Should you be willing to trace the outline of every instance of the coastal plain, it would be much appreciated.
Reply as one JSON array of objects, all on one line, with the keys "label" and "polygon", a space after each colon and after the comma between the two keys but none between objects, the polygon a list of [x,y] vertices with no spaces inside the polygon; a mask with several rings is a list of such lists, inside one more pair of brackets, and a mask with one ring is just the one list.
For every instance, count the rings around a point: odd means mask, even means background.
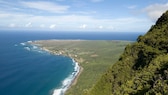
[{"label": "coastal plain", "polygon": [[122,41],[112,40],[114,41],[108,40],[40,40],[38,41],[33,41],[32,43],[53,54],[71,57],[71,58],[75,59],[75,61],[79,63],[80,67],[80,71],[78,75],[73,82],[68,90],[65,95],[83,95],[89,91],[96,83],[101,77],[106,70],[112,66],[118,59],[124,50],[124,49],[126,46],[127,45],[133,43],[129,41]]}]

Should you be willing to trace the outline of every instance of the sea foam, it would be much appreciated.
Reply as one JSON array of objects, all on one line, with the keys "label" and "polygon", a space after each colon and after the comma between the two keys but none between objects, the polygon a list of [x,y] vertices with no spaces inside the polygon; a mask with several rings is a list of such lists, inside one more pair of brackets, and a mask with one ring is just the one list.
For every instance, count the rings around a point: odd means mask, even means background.
[{"label": "sea foam", "polygon": [[32,50],[28,47],[25,47],[23,48],[29,51]]},{"label": "sea foam", "polygon": [[27,44],[24,43],[19,43],[24,46],[25,45]]},{"label": "sea foam", "polygon": [[58,88],[53,91],[53,95],[64,95],[64,94],[68,89],[78,74],[80,69],[80,68],[77,62],[74,61],[76,60],[72,59],[74,65],[74,69],[73,73],[68,76],[63,82],[62,80],[62,86],[59,88]]},{"label": "sea foam", "polygon": [[41,48],[35,45],[31,44],[32,41],[29,41],[25,42],[19,44],[22,45],[24,49],[29,50],[27,51],[32,51],[41,53],[45,53],[48,54],[49,52],[45,50],[44,50]]}]

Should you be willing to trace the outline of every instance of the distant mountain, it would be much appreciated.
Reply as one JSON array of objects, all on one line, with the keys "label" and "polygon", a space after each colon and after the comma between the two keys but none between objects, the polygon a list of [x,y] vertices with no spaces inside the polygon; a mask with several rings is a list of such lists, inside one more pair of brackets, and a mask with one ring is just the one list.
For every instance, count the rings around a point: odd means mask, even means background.
[{"label": "distant mountain", "polygon": [[101,78],[97,83],[91,90],[88,94],[87,92],[86,95],[168,95],[168,11],[167,11],[157,20],[156,24],[152,26],[150,30],[143,36],[139,36],[136,42],[130,45],[127,45],[124,52],[121,56],[119,60],[109,69],[107,71]]}]

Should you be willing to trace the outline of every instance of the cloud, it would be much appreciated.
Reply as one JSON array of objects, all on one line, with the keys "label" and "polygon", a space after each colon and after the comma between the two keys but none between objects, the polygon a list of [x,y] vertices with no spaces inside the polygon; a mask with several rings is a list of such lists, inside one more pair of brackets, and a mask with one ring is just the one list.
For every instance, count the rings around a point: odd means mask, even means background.
[{"label": "cloud", "polygon": [[8,25],[10,26],[9,27],[13,28],[16,27],[16,24],[12,23]]},{"label": "cloud", "polygon": [[83,29],[84,29],[88,26],[85,24],[84,24],[79,27]]},{"label": "cloud", "polygon": [[[20,28],[25,29],[23,28],[28,27],[34,29],[43,29],[45,30],[57,28],[57,30],[68,31],[77,30],[75,31],[81,30],[88,31],[92,31],[96,30],[100,32],[100,28],[102,28],[101,30],[108,31],[114,31],[113,27],[115,27],[115,31],[135,31],[133,30],[146,31],[143,29],[146,29],[147,30],[150,25],[153,24],[149,19],[135,18],[132,17],[128,18],[127,17],[123,18],[111,19],[113,18],[105,19],[99,19],[92,17],[94,16],[74,15],[66,15],[44,16],[33,15],[14,13],[4,12],[0,12],[0,18],[1,24],[0,22],[0,27],[5,27],[9,28],[9,25],[12,23],[16,24],[18,26],[15,28]],[[4,14],[4,16],[1,16],[1,14]],[[3,17],[6,16],[7,14],[7,17]],[[54,23],[58,22],[57,23],[57,24]],[[29,22],[32,21],[34,22]],[[112,28],[110,27],[113,26]],[[26,26],[25,24],[26,22]]]},{"label": "cloud", "polygon": [[168,11],[168,3],[164,3],[166,4],[155,4],[147,6],[145,9],[142,10],[147,13],[147,14],[151,20],[156,21],[167,9]]},{"label": "cloud", "polygon": [[26,24],[25,27],[32,27],[32,23],[30,22]]},{"label": "cloud", "polygon": [[102,29],[103,29],[103,26],[100,26],[97,28]]},{"label": "cloud", "polygon": [[108,26],[107,29],[114,30],[116,29],[112,26]]},{"label": "cloud", "polygon": [[22,5],[26,7],[40,10],[45,11],[51,12],[54,13],[63,13],[69,9],[71,7],[69,6],[62,5],[51,3],[52,2],[40,1],[34,1],[30,2],[21,2]]},{"label": "cloud", "polygon": [[52,29],[56,28],[56,24],[53,24],[48,27],[51,29]]},{"label": "cloud", "polygon": [[46,26],[43,24],[41,24],[40,27],[43,28]]},{"label": "cloud", "polygon": [[[62,1],[67,1],[65,0],[52,0],[48,1],[42,0],[18,0],[15,2],[11,2],[3,0],[1,0],[0,3],[3,6],[0,6],[0,18],[1,24],[0,22],[0,27],[8,27],[6,28],[13,27],[20,28],[24,29],[25,27],[29,27],[33,29],[37,28],[38,29],[53,29],[53,28],[65,30],[87,30],[103,30],[112,31],[114,26],[116,31],[122,31],[137,30],[142,31],[147,24],[147,26],[151,25],[151,24],[150,20],[145,21],[147,20],[144,18],[136,18],[131,17],[129,18],[124,16],[121,18],[119,18],[123,16],[116,17],[111,17],[110,19],[110,16],[106,18],[104,15],[95,15],[100,13],[95,11],[89,10],[84,10],[88,7],[89,7],[88,3],[95,2],[102,2],[106,0],[88,0],[89,2],[84,1],[80,0],[71,0],[67,2],[61,2]],[[152,11],[156,10],[160,10],[153,7],[151,8],[150,9],[149,6],[143,10],[149,14],[153,13]],[[133,5],[128,7],[128,8],[132,9],[137,7]],[[65,14],[61,14],[57,15],[52,13],[67,13]],[[68,5],[62,5],[63,3],[66,4],[70,4]],[[82,8],[82,10],[78,9],[79,7]],[[61,1],[57,3],[54,2],[59,1]],[[75,6],[75,5],[76,4],[80,7]],[[165,6],[167,5],[165,4],[161,4]],[[15,11],[17,10],[15,9],[21,9],[19,10]],[[72,15],[72,14],[76,14],[77,15]],[[112,28],[109,27],[113,26]],[[158,14],[157,11],[156,14]],[[75,9],[72,8],[77,8]],[[32,25],[33,22],[33,27]]]}]

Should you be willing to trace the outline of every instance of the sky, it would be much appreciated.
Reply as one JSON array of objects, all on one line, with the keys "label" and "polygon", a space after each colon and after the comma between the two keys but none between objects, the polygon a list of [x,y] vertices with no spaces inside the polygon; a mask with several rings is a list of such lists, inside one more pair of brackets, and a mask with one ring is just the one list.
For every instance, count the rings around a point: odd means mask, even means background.
[{"label": "sky", "polygon": [[13,30],[27,30],[60,31],[100,31],[119,32],[146,32],[156,21],[161,15],[163,13],[168,9],[168,0],[0,0],[0,29]]}]

